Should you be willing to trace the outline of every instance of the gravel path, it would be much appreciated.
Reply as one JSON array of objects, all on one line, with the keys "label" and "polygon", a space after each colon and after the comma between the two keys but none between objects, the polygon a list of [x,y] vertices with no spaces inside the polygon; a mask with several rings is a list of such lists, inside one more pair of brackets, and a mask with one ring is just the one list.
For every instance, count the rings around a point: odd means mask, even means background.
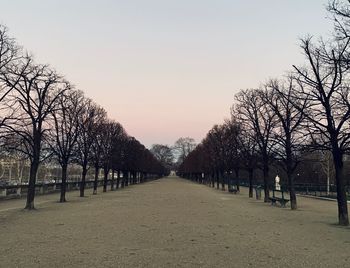
[{"label": "gravel path", "polygon": [[69,202],[62,204],[57,203],[58,194],[37,198],[37,211],[23,211],[24,199],[0,202],[0,267],[237,267],[350,267],[350,229],[339,227],[335,224],[337,217],[336,202],[299,198],[300,209],[296,211],[271,206],[260,201],[249,199],[244,188],[241,194],[234,195],[176,178],[167,178],[129,187],[123,190],[79,198],[77,192],[69,192],[68,197]]}]

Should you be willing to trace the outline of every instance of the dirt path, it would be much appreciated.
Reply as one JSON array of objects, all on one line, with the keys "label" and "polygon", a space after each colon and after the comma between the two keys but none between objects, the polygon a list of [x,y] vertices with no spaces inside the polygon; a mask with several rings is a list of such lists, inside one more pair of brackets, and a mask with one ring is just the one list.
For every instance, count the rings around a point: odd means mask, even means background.
[{"label": "dirt path", "polygon": [[233,195],[176,178],[167,178],[140,185],[132,186],[124,190],[91,196],[81,199],[73,192],[69,193],[69,202],[63,205],[55,202],[57,196],[52,195],[44,198],[36,211],[29,212],[16,208],[21,200],[7,201],[6,205],[0,203],[0,267],[350,267],[350,229],[336,226],[336,202],[299,198],[300,210],[294,211],[271,206],[262,202],[248,199],[245,189],[240,195]]}]

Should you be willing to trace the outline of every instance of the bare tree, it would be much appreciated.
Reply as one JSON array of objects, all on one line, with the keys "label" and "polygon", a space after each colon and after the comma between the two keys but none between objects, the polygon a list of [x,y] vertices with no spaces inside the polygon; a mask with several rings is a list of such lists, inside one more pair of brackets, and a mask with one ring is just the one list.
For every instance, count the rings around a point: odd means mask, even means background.
[{"label": "bare tree", "polygon": [[178,156],[178,161],[181,162],[184,160],[189,153],[190,152],[195,148],[196,144],[194,139],[189,137],[184,137],[186,138],[179,138],[175,143],[173,147],[176,152],[177,150]]},{"label": "bare tree", "polygon": [[[109,172],[112,167],[112,161],[116,159],[112,155],[120,152],[119,148],[121,139],[124,135],[124,131],[123,127],[118,122],[108,121],[103,124],[101,132],[103,141],[101,144],[102,149],[101,153],[102,165],[104,173],[104,177],[103,192],[107,192],[107,184],[108,176]],[[111,186],[111,190],[113,190],[113,183]]]},{"label": "bare tree", "polygon": [[[291,209],[297,209],[297,204],[296,195],[294,187],[294,172],[300,161],[299,156],[303,144],[304,136],[302,132],[302,124],[305,119],[305,113],[304,111],[308,103],[307,99],[300,100],[298,96],[295,95],[295,89],[298,85],[293,76],[288,76],[287,81],[277,80],[270,80],[265,86],[265,91],[262,92],[262,96],[266,104],[270,106],[272,110],[276,115],[278,120],[273,132],[273,137],[276,142],[276,146],[274,148],[274,155],[280,162],[287,175],[288,184],[290,195]],[[298,103],[298,109],[294,106]]]},{"label": "bare tree", "polygon": [[204,172],[206,172],[210,162],[205,162],[205,158],[202,156],[207,155],[205,149],[207,144],[202,142],[203,143],[198,144],[195,149],[190,152],[183,163],[180,164],[178,172],[182,175],[180,176],[184,176],[189,179],[202,183],[205,178],[203,178]]},{"label": "bare tree", "polygon": [[35,185],[38,168],[42,157],[48,156],[43,154],[42,146],[44,137],[48,129],[48,121],[52,111],[56,109],[57,99],[64,93],[67,88],[62,78],[56,72],[46,65],[35,64],[30,56],[27,56],[20,61],[6,68],[6,71],[1,73],[1,79],[8,88],[12,88],[9,105],[9,108],[13,109],[15,117],[12,118],[12,123],[7,125],[9,131],[18,136],[22,146],[16,148],[27,155],[30,161],[30,174],[27,198],[26,209],[34,209]]},{"label": "bare tree", "polygon": [[163,165],[165,167],[170,171],[172,169],[174,162],[174,157],[172,149],[167,145],[157,144],[153,144],[150,150],[151,152]]},{"label": "bare tree", "polygon": [[98,106],[96,106],[94,122],[93,129],[93,140],[91,148],[92,150],[92,155],[91,162],[94,167],[95,171],[94,181],[93,194],[96,195],[97,193],[98,182],[100,167],[104,164],[102,163],[103,145],[105,141],[104,142],[104,137],[103,133],[104,127],[107,122],[107,116],[106,112],[102,107]]},{"label": "bare tree", "polygon": [[[134,183],[134,177],[136,172],[139,167],[141,160],[142,153],[145,149],[138,140],[133,137],[128,137],[125,144],[124,149],[123,158],[124,156],[123,163],[123,177],[124,185],[127,186]],[[126,175],[125,177],[124,179],[124,175]]]},{"label": "bare tree", "polygon": [[[117,175],[116,188],[118,189],[120,185],[121,175],[121,173],[123,169],[123,160],[125,159],[124,155],[125,151],[125,147],[128,139],[128,136],[125,130],[122,130],[118,135],[118,136],[113,139],[113,143],[111,160],[110,164],[111,164],[112,171],[117,171]],[[114,188],[113,186],[114,184],[114,178],[112,175],[112,182],[111,189],[113,192]]]},{"label": "bare tree", "polygon": [[80,189],[80,197],[84,197],[85,193],[86,176],[89,169],[89,164],[91,163],[93,156],[92,150],[92,146],[94,142],[95,134],[97,130],[96,125],[99,119],[99,108],[91,99],[87,98],[83,98],[81,102],[83,109],[79,116],[79,120],[77,143],[75,155],[75,160],[78,164],[82,166],[82,171]]},{"label": "bare tree", "polygon": [[269,165],[271,157],[272,147],[273,149],[272,133],[276,120],[276,114],[270,107],[264,104],[261,94],[261,90],[255,89],[250,89],[246,90],[242,90],[235,95],[236,103],[236,112],[245,129],[252,135],[251,139],[255,139],[259,147],[264,183],[264,202],[269,202],[269,183],[268,179],[269,175]]},{"label": "bare tree", "polygon": [[220,182],[221,180],[221,186],[222,190],[225,190],[225,184],[224,173],[226,170],[226,164],[224,151],[225,145],[225,138],[223,129],[223,125],[214,125],[205,138],[205,142],[207,147],[209,151],[211,161],[215,171],[216,181],[218,190]]},{"label": "bare tree", "polygon": [[[232,114],[231,120],[225,122],[223,127],[225,144],[224,149],[224,154],[225,156],[227,169],[230,173],[233,172],[235,173],[236,190],[238,191],[240,190],[239,185],[239,172],[242,166],[242,160],[240,144],[240,140],[242,133],[242,128],[234,114]],[[231,185],[231,176],[228,181],[228,186],[230,190]]]},{"label": "bare tree", "polygon": [[[326,44],[322,41],[317,47],[311,42],[311,38],[306,38],[302,40],[301,47],[307,60],[308,66],[304,68],[293,66],[299,76],[298,81],[300,85],[296,93],[302,98],[310,101],[306,110],[305,114],[309,124],[310,134],[314,144],[318,149],[331,150],[335,169],[335,178],[337,187],[338,217],[340,225],[349,225],[347,202],[345,183],[345,177],[343,165],[343,156],[349,150],[350,134],[350,96],[349,77],[347,65],[343,64],[343,59],[348,48],[350,39],[338,41],[334,44]],[[295,106],[301,110],[300,105]]]},{"label": "bare tree", "polygon": [[71,163],[78,136],[79,120],[83,111],[82,101],[84,97],[82,91],[68,90],[58,98],[58,102],[57,109],[52,111],[53,121],[53,125],[48,137],[50,146],[62,169],[62,176],[60,202],[66,202],[66,192],[67,172],[68,164]]},{"label": "bare tree", "polygon": [[[331,15],[333,15],[334,25],[335,30],[334,33],[336,39],[339,40],[345,40],[350,38],[350,2],[347,0],[330,0],[327,8]],[[348,62],[350,58],[347,51],[346,54],[347,55],[343,58]]]},{"label": "bare tree", "polygon": [[253,189],[254,171],[258,166],[259,157],[258,154],[260,153],[259,148],[259,146],[257,140],[254,135],[255,133],[252,129],[248,129],[242,128],[241,131],[241,136],[240,134],[237,140],[241,158],[242,166],[246,169],[248,173],[249,187],[249,197],[252,198],[253,196]]},{"label": "bare tree", "polygon": [[0,70],[2,69],[12,62],[20,58],[21,54],[20,55],[21,49],[17,44],[14,38],[11,38],[8,34],[8,28],[5,26],[0,24]]},{"label": "bare tree", "polygon": [[[13,85],[9,86],[2,78],[7,74],[7,67],[14,64],[14,62],[19,60],[21,56],[21,51],[20,47],[16,44],[15,40],[8,35],[8,30],[6,26],[0,24],[0,111],[1,115],[0,120],[0,128],[7,122],[5,121],[9,120],[12,116],[13,109],[8,109],[7,103],[8,99],[6,99],[8,95],[13,89],[16,81],[13,81]],[[17,76],[18,80],[17,81],[18,82],[20,76]]]}]

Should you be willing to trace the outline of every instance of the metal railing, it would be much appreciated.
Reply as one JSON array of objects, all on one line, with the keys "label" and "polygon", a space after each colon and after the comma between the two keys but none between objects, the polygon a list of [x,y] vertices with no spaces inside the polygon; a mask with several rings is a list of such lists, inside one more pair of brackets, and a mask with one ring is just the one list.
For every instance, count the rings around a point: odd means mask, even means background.
[{"label": "metal railing", "polygon": [[[13,198],[24,196],[26,196],[28,191],[28,184],[20,184],[18,185],[4,185],[0,186],[0,199]],[[58,192],[60,191],[62,183],[58,182],[56,183],[36,183],[35,187],[35,191],[36,195],[40,195]],[[79,190],[80,188],[81,181],[67,181],[66,184],[66,191]],[[85,181],[85,189],[93,188],[94,180]],[[97,185],[102,186],[104,181],[102,180],[98,180]],[[110,184],[111,180],[107,180],[108,185]]]}]

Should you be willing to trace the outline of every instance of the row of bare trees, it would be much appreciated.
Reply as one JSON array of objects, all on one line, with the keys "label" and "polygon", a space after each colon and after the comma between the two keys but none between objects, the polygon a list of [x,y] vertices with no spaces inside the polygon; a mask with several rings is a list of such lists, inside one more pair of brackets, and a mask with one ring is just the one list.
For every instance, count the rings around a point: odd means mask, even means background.
[{"label": "row of bare trees", "polygon": [[168,171],[172,170],[176,170],[178,165],[183,162],[187,155],[195,148],[196,144],[194,139],[189,137],[181,137],[175,141],[174,145],[170,146],[161,144],[153,144],[150,150],[157,159],[162,163],[164,167],[166,167]]},{"label": "row of bare trees", "polygon": [[[15,40],[8,35],[8,29],[0,24],[0,127],[2,148],[6,153],[17,152],[30,161],[30,170],[26,208],[34,209],[35,186],[39,165],[44,161],[56,161],[62,168],[62,178],[60,202],[66,202],[67,166],[73,163],[81,165],[82,169],[82,180],[80,186],[80,196],[84,197],[85,181],[87,170],[92,166],[95,170],[95,176],[94,193],[97,194],[97,182],[99,171],[102,167],[104,175],[104,182],[103,191],[107,190],[108,177],[111,170],[113,171],[112,182],[114,183],[114,171],[117,171],[119,180],[121,171],[123,175],[123,186],[144,179],[149,175],[161,175],[165,173],[165,169],[155,157],[141,144],[134,138],[129,136],[120,124],[108,118],[105,110],[84,95],[82,91],[76,90],[67,80],[48,65],[36,63],[31,55],[25,52],[17,44]],[[111,189],[115,189],[113,183]]]},{"label": "row of bare trees", "polygon": [[235,95],[235,102],[231,110],[232,118],[224,124],[215,126],[211,129],[206,137],[184,161],[179,169],[182,174],[191,177],[209,176],[212,180],[216,178],[219,186],[219,179],[234,172],[238,176],[239,168],[244,168],[249,174],[249,195],[252,196],[252,182],[254,169],[258,168],[262,170],[265,196],[265,203],[269,200],[269,169],[272,161],[277,162],[283,167],[287,175],[287,184],[289,189],[292,209],[297,209],[297,202],[294,187],[294,172],[300,160],[303,150],[323,150],[331,153],[335,172],[335,179],[337,190],[338,212],[339,225],[349,225],[344,167],[344,155],[349,153],[350,147],[350,10],[350,1],[330,1],[328,10],[334,20],[335,26],[334,35],[328,40],[321,39],[315,42],[312,37],[307,37],[301,40],[301,49],[305,57],[305,64],[301,66],[293,66],[293,70],[281,79],[270,80],[258,89],[252,89],[242,90]]}]

